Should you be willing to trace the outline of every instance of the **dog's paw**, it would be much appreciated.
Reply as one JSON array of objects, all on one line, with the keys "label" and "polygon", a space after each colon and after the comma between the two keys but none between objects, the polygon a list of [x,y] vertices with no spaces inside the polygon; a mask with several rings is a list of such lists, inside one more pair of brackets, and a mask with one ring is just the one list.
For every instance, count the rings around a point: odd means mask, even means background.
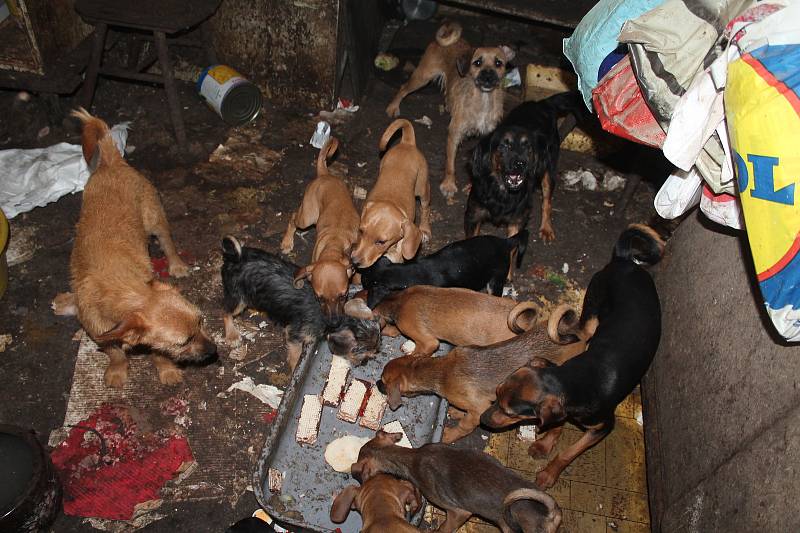
[{"label": "dog's paw", "polygon": [[552,447],[548,446],[540,440],[534,442],[529,446],[528,451],[529,456],[535,459],[543,459],[547,458],[550,452]]},{"label": "dog's paw", "polygon": [[536,484],[539,488],[543,490],[551,488],[555,483],[558,477],[552,473],[549,468],[545,468],[537,474],[536,479]]},{"label": "dog's paw", "polygon": [[122,389],[128,378],[128,370],[127,365],[109,365],[106,370],[104,376],[104,382],[109,387],[117,389]]},{"label": "dog's paw", "polygon": [[174,385],[183,382],[183,373],[181,369],[172,367],[174,368],[159,368],[158,371],[159,380],[162,384],[167,385]]},{"label": "dog's paw", "polygon": [[540,228],[539,236],[545,243],[549,243],[555,241],[555,234],[552,227],[549,226]]},{"label": "dog's paw", "polygon": [[457,186],[453,178],[445,178],[440,184],[439,188],[443,196],[448,200],[453,199],[458,190]]},{"label": "dog's paw", "polygon": [[282,254],[287,255],[291,254],[293,251],[293,240],[289,242],[283,241],[282,242],[280,248]]},{"label": "dog's paw", "polygon": [[386,110],[386,114],[391,118],[396,118],[399,116],[400,112],[399,108],[399,104],[393,103],[392,103],[387,106]]},{"label": "dog's paw", "polygon": [[233,329],[232,331],[227,331],[225,334],[225,338],[226,344],[232,348],[238,348],[241,344],[241,335],[237,330]]},{"label": "dog's paw", "polygon": [[169,272],[170,276],[178,278],[189,276],[188,275],[190,271],[189,266],[180,260],[170,261],[169,268]]},{"label": "dog's paw", "polygon": [[454,442],[461,436],[459,430],[458,426],[452,426],[448,427],[445,427],[442,434],[441,442],[445,444],[449,444]]},{"label": "dog's paw", "polygon": [[420,232],[422,237],[421,240],[422,244],[424,245],[430,242],[432,234],[430,227],[420,227]]},{"label": "dog's paw", "polygon": [[64,293],[60,293],[56,295],[51,304],[54,314],[60,316],[73,316],[77,315],[77,307],[73,293],[68,292]]}]

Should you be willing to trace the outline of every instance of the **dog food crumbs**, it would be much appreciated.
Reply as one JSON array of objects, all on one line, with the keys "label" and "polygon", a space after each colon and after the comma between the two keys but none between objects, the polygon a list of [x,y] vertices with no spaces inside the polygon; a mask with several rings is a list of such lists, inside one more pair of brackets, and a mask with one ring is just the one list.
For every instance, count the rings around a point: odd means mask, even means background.
[{"label": "dog food crumbs", "polygon": [[569,267],[568,263],[564,263],[562,267],[562,272],[563,274],[567,274],[569,271]]},{"label": "dog food crumbs", "polygon": [[625,188],[626,184],[626,179],[616,174],[609,170],[604,173],[602,185],[602,189],[606,191],[613,191]]},{"label": "dog food crumbs", "polygon": [[365,188],[359,186],[355,186],[353,194],[354,198],[361,200],[365,199],[367,195],[367,192]]},{"label": "dog food crumbs", "polygon": [[263,328],[267,326],[267,322],[265,321],[261,321],[258,325],[258,327],[263,329]]},{"label": "dog food crumbs", "polygon": [[505,297],[517,298],[519,296],[518,292],[514,289],[513,285],[507,285],[509,286],[504,286],[502,296]]},{"label": "dog food crumbs", "polygon": [[283,474],[279,471],[273,468],[269,468],[268,473],[268,481],[269,491],[275,493],[281,492],[282,485],[283,479]]},{"label": "dog food crumbs", "polygon": [[198,405],[198,410],[205,411],[207,410],[207,403],[204,399],[204,401],[201,401]]},{"label": "dog food crumbs", "polygon": [[414,448],[406,433],[402,425],[399,420],[395,420],[383,426],[383,431],[390,433],[402,433],[402,439],[396,444],[399,446],[409,448]]},{"label": "dog food crumbs", "polygon": [[430,129],[433,124],[433,122],[427,115],[423,115],[421,118],[417,119],[414,120],[415,123],[418,123],[423,125]]},{"label": "dog food crumbs", "polygon": [[404,354],[408,355],[412,353],[414,351],[416,347],[415,343],[411,340],[408,340],[401,345],[401,350]]},{"label": "dog food crumbs", "polygon": [[358,162],[356,164],[358,168],[362,168],[366,166],[367,163],[365,162]]},{"label": "dog food crumbs", "polygon": [[4,352],[7,346],[11,344],[13,340],[12,335],[8,334],[2,334],[4,335],[0,335],[0,352]]},{"label": "dog food crumbs", "polygon": [[318,395],[305,395],[297,428],[296,439],[297,443],[312,445],[316,443],[320,424],[322,408],[322,403]]},{"label": "dog food crumbs", "polygon": [[374,60],[374,65],[378,68],[384,71],[389,71],[395,69],[399,64],[399,59],[397,56],[387,53],[379,53]]}]

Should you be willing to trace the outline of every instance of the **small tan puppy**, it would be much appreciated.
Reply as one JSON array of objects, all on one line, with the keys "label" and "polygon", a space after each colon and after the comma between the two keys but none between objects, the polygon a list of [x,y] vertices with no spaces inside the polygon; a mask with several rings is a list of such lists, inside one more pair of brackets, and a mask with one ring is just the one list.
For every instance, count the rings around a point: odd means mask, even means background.
[{"label": "small tan puppy", "polygon": [[364,481],[363,486],[349,485],[335,498],[330,513],[331,522],[340,523],[345,521],[351,510],[356,510],[362,515],[362,526],[361,533],[418,533],[420,530],[412,526],[406,519],[407,515],[414,516],[421,506],[422,498],[418,490],[408,481],[386,474],[378,474]]},{"label": "small tan puppy", "polygon": [[[369,267],[384,254],[395,264],[414,258],[421,243],[429,241],[431,235],[430,216],[430,191],[427,162],[416,146],[413,126],[408,120],[398,119],[391,123],[381,138],[379,146],[383,152],[396,131],[402,129],[402,140],[386,152],[382,160],[377,181],[368,195],[360,218],[359,237],[356,248],[351,255],[354,265],[363,268]],[[415,226],[416,197],[420,197],[420,227]]]},{"label": "small tan puppy", "polygon": [[342,313],[353,270],[349,256],[353,245],[358,238],[359,216],[353,204],[350,193],[342,179],[329,173],[326,161],[337,151],[338,140],[332,137],[321,150],[317,159],[317,177],[307,186],[299,209],[292,215],[281,243],[281,252],[288,255],[293,249],[295,232],[298,228],[304,229],[316,224],[316,240],[310,264],[300,269],[295,275],[295,286],[301,288],[305,279],[309,280],[326,316],[332,318]]},{"label": "small tan puppy", "polygon": [[202,318],[198,309],[182,297],[176,288],[154,279],[147,247],[150,235],[155,235],[168,259],[170,275],[181,277],[188,274],[188,267],[179,257],[172,240],[168,223],[156,190],[149,181],[125,162],[112,141],[107,124],[81,108],[72,114],[83,122],[82,148],[84,156],[93,172],[86,186],[71,259],[71,293],[59,294],[52,304],[57,315],[77,315],[84,329],[110,359],[105,374],[105,384],[120,389],[127,380],[128,364],[126,349],[142,344],[153,350],[152,357],[162,384],[174,384],[182,381],[182,372],[172,361],[201,361],[216,356],[216,346],[202,329]]},{"label": "small tan puppy", "polygon": [[447,288],[428,286],[414,286],[402,291],[390,294],[375,307],[374,314],[387,322],[383,330],[384,335],[395,336],[399,332],[415,342],[416,347],[410,356],[431,356],[439,347],[439,341],[443,340],[456,346],[484,346],[512,338],[532,327],[536,320],[539,307],[532,302],[520,302],[462,288]]},{"label": "small tan puppy", "polygon": [[505,75],[507,62],[512,60],[515,54],[508,46],[474,48],[461,37],[462,27],[457,22],[446,22],[438,29],[435,41],[429,44],[418,65],[407,82],[402,86],[385,111],[391,117],[396,117],[400,114],[399,106],[404,97],[438,78],[445,90],[447,107],[451,115],[448,133],[445,176],[439,187],[445,197],[452,198],[457,191],[455,168],[455,160],[457,149],[463,139],[473,135],[484,135],[494,130],[503,117],[504,91],[500,84]]}]

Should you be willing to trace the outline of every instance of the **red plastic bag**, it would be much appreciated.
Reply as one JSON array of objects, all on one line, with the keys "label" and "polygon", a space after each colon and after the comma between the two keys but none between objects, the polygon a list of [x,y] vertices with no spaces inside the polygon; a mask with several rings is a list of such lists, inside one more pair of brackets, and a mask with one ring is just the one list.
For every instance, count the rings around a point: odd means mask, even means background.
[{"label": "red plastic bag", "polygon": [[632,69],[629,56],[626,56],[609,71],[592,91],[594,108],[600,120],[603,129],[618,136],[646,145],[661,148],[666,138],[666,134],[657,122],[643,97]]}]

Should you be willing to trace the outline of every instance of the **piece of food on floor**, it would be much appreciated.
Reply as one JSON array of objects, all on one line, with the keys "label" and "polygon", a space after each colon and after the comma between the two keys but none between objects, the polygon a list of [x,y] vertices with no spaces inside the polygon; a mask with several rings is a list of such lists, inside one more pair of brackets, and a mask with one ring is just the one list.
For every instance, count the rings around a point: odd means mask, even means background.
[{"label": "piece of food on floor", "polygon": [[534,425],[520,425],[517,429],[517,438],[522,441],[527,442],[533,442],[537,440],[537,434],[538,428]]},{"label": "piece of food on floor", "polygon": [[402,439],[396,443],[399,446],[409,448],[413,448],[412,444],[399,420],[395,420],[383,426],[383,431],[389,433],[402,433]]},{"label": "piece of food on floor", "polygon": [[386,396],[381,393],[376,387],[372,387],[371,391],[365,407],[359,424],[376,432],[380,427],[387,405]]},{"label": "piece of food on floor", "polygon": [[329,406],[335,407],[339,405],[351,368],[351,364],[344,358],[334,355],[332,359],[330,370],[322,396],[323,404]]},{"label": "piece of food on floor", "polygon": [[401,351],[406,355],[408,355],[415,351],[416,345],[414,341],[409,339],[409,340],[405,341],[401,346]]},{"label": "piece of food on floor", "polygon": [[275,493],[280,493],[282,488],[283,476],[282,472],[278,470],[273,468],[269,468],[268,473],[268,483],[269,491]]},{"label": "piece of food on floor", "polygon": [[324,456],[327,463],[337,472],[349,473],[351,465],[358,460],[358,455],[361,447],[371,439],[368,437],[359,437],[351,435],[347,435],[331,441],[326,448]]},{"label": "piece of food on floor", "polygon": [[312,445],[316,443],[320,425],[322,407],[322,403],[318,395],[305,395],[297,428],[296,439],[297,443]]},{"label": "piece of food on floor", "polygon": [[370,384],[364,381],[357,379],[353,379],[341,403],[337,417],[342,420],[351,423],[355,423],[361,412],[367,393],[370,388]]}]

